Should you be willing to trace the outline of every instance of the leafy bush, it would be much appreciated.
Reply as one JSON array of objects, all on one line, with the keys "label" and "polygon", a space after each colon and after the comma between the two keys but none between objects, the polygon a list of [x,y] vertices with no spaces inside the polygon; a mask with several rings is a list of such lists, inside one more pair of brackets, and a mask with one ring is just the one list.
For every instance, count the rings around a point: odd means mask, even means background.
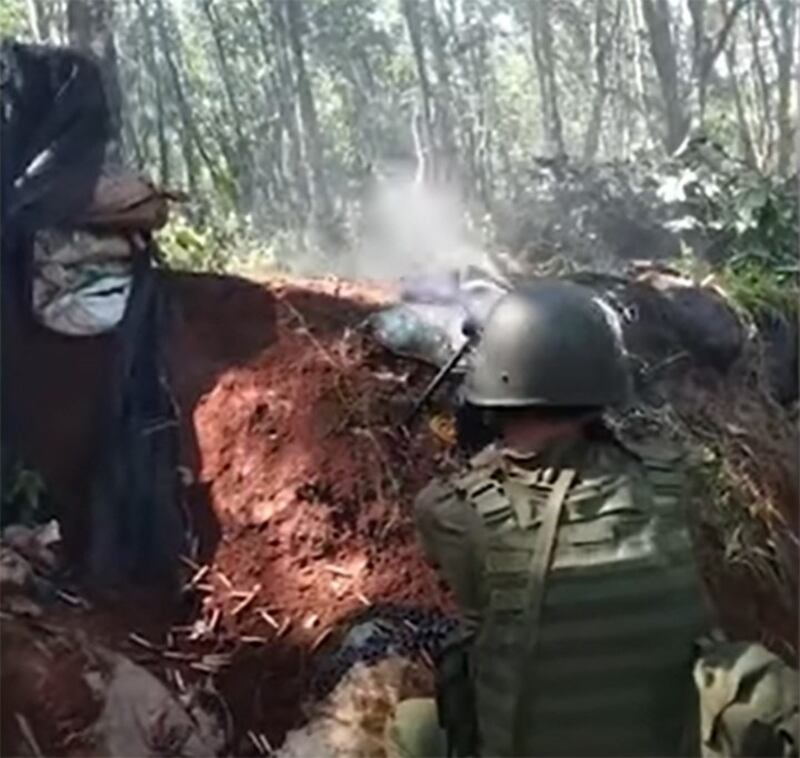
[{"label": "leafy bush", "polygon": [[2,494],[2,524],[17,523],[31,525],[47,521],[54,515],[51,511],[47,501],[47,493],[44,481],[39,473],[18,463],[15,467]]},{"label": "leafy bush", "polygon": [[798,299],[798,271],[797,250],[799,225],[797,179],[787,180],[774,175],[764,175],[729,157],[717,146],[702,144],[692,149],[686,154],[679,180],[680,188],[679,194],[688,215],[682,220],[684,228],[702,228],[713,240],[705,255],[720,274],[723,285],[738,304],[753,313],[768,309],[796,312]]},{"label": "leafy bush", "polygon": [[228,261],[219,237],[210,229],[201,230],[179,215],[174,215],[163,229],[158,233],[157,238],[165,264],[171,269],[223,273],[227,268]]},{"label": "leafy bush", "polygon": [[175,214],[157,237],[164,261],[167,267],[178,270],[203,271],[217,273],[233,273],[250,269],[256,265],[271,268],[283,257],[291,258],[292,254],[297,252],[297,247],[291,244],[297,239],[288,232],[276,231],[256,232],[249,217],[239,218],[232,214],[224,218],[215,218],[203,225],[196,224],[183,215]]}]

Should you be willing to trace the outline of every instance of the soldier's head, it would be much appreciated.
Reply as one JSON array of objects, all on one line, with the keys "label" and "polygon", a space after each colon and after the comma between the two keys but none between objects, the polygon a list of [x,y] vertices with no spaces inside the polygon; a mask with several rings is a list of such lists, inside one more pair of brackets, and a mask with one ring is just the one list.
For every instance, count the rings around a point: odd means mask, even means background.
[{"label": "soldier's head", "polygon": [[490,413],[493,423],[510,447],[538,448],[557,438],[580,433],[600,417],[606,407],[624,401],[629,389],[629,376],[621,337],[607,308],[587,289],[572,283],[554,280],[543,280],[504,296],[488,317],[465,387],[465,398],[469,403]]}]

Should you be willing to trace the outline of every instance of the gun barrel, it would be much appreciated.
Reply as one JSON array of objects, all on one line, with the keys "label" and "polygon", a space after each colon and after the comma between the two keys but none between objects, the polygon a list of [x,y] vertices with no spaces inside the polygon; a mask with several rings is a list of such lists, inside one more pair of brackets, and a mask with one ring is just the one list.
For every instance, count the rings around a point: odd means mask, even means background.
[{"label": "gun barrel", "polygon": [[447,362],[439,371],[431,381],[416,402],[405,420],[405,425],[410,424],[416,417],[427,401],[436,391],[460,360],[472,343],[475,335],[469,335],[464,341]]}]

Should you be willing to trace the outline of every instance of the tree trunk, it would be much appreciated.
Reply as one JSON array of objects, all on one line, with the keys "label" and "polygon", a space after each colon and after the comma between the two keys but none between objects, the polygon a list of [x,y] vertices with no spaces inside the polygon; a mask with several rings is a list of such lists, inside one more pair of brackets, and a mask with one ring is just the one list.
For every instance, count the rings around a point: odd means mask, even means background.
[{"label": "tree trunk", "polygon": [[706,23],[707,0],[687,0],[692,20],[693,43],[692,56],[692,97],[694,102],[689,112],[695,114],[699,128],[704,125],[708,84],[714,65],[725,47],[738,15],[749,0],[736,0],[729,10],[726,2],[721,5],[723,18],[721,28],[713,38],[709,35]]},{"label": "tree trunk", "polygon": [[[214,162],[206,149],[198,127],[194,119],[190,104],[185,94],[178,65],[173,56],[173,50],[181,50],[180,40],[176,43],[170,38],[166,24],[165,8],[162,0],[156,0],[156,17],[160,44],[159,48],[164,57],[170,80],[182,127],[180,131],[186,165],[189,187],[195,184],[196,167],[192,148],[193,144],[204,163],[217,190],[224,193],[225,185]],[[141,4],[150,0],[136,0]]]},{"label": "tree trunk", "polygon": [[544,120],[549,152],[558,156],[565,155],[562,122],[560,112],[558,87],[556,79],[552,32],[550,0],[531,0],[531,32],[534,56],[536,60],[544,110]]},{"label": "tree trunk", "polygon": [[44,43],[48,39],[48,34],[44,27],[42,13],[37,0],[27,0],[27,7],[28,21],[33,37],[33,41],[39,44]]},{"label": "tree trunk", "polygon": [[633,62],[636,102],[643,116],[646,126],[646,140],[644,146],[648,150],[653,143],[663,141],[655,126],[651,108],[645,84],[644,69],[644,60],[645,56],[642,43],[645,27],[642,18],[642,11],[639,0],[628,0],[628,14],[631,28],[630,32],[633,42]]},{"label": "tree trunk", "polygon": [[235,141],[235,171],[237,195],[240,206],[243,201],[250,203],[252,198],[252,159],[250,149],[243,130],[243,120],[236,96],[234,85],[234,75],[230,66],[225,45],[220,32],[220,21],[212,4],[212,0],[201,0],[202,9],[209,24],[217,56],[218,67],[230,113]]},{"label": "tree trunk", "polygon": [[122,95],[120,88],[117,61],[117,54],[113,32],[114,25],[112,0],[67,0],[67,25],[69,45],[92,55],[99,64],[109,112],[111,132],[112,136],[107,147],[107,156],[113,163],[122,163],[121,127]]},{"label": "tree trunk", "polygon": [[64,21],[63,9],[56,3],[51,0],[27,0],[26,5],[29,25],[36,43],[64,44],[63,35],[57,27],[56,20]]},{"label": "tree trunk", "polygon": [[458,158],[454,103],[449,66],[445,49],[445,45],[437,12],[435,0],[428,0],[427,4],[428,24],[437,79],[435,122],[436,130],[435,144],[437,149],[435,182],[443,184],[452,184],[457,181],[458,171]]},{"label": "tree trunk", "polygon": [[149,73],[155,92],[156,118],[156,130],[158,151],[159,181],[164,186],[168,186],[171,178],[170,169],[169,148],[166,133],[166,123],[162,82],[158,72],[155,54],[156,48],[151,30],[151,21],[147,4],[144,0],[137,0],[138,13],[138,20],[143,32],[145,43],[143,47],[146,68]]},{"label": "tree trunk", "polygon": [[546,150],[552,151],[553,137],[548,108],[549,99],[547,78],[545,74],[545,65],[542,48],[541,35],[540,7],[537,0],[531,0],[531,18],[530,23],[531,45],[535,66],[539,91],[540,112],[545,134]]},{"label": "tree trunk", "polygon": [[769,163],[769,157],[774,140],[773,136],[775,120],[772,111],[772,89],[769,83],[761,53],[759,24],[760,8],[751,6],[748,16],[748,31],[750,38],[753,67],[755,74],[755,84],[754,89],[762,111],[756,122],[759,126],[757,137],[757,149],[759,165],[763,168]]},{"label": "tree trunk", "polygon": [[758,163],[753,144],[750,126],[741,93],[741,89],[735,67],[736,57],[734,49],[730,49],[726,51],[726,62],[730,77],[737,117],[737,126],[742,150],[745,162],[752,168],[758,168]]},{"label": "tree trunk", "polygon": [[288,33],[296,75],[296,82],[302,125],[302,133],[305,158],[310,170],[311,181],[311,204],[312,216],[319,226],[331,229],[332,220],[332,207],[325,177],[322,142],[319,130],[315,103],[309,77],[307,72],[303,39],[305,19],[302,0],[285,0],[285,6]]},{"label": "tree trunk", "polygon": [[[268,188],[267,195],[271,197],[272,202],[290,212],[297,211],[292,206],[293,199],[289,190],[290,182],[284,171],[282,152],[283,135],[287,127],[282,108],[282,96],[273,76],[266,76],[263,81],[262,90],[266,112],[275,114],[275,117],[270,119],[270,126],[265,131],[266,149],[265,153],[268,157]],[[247,0],[248,13],[258,33],[259,45],[264,69],[272,74],[274,52],[267,28],[253,0]]]},{"label": "tree trunk", "polygon": [[663,139],[667,152],[672,153],[682,144],[688,133],[689,124],[679,80],[677,56],[671,25],[671,17],[668,0],[642,0],[643,17],[647,28],[651,53],[659,81],[666,122],[666,129]]},{"label": "tree trunk", "polygon": [[777,90],[778,98],[776,110],[776,119],[778,128],[776,168],[783,176],[790,172],[793,146],[793,121],[791,116],[792,76],[796,54],[794,40],[797,21],[797,6],[794,0],[779,0],[777,29],[768,3],[764,0],[759,0],[759,6],[770,36],[771,45],[777,68]]},{"label": "tree trunk", "polygon": [[603,118],[603,111],[607,95],[608,58],[614,42],[620,22],[622,9],[622,0],[617,0],[614,16],[609,22],[605,0],[596,0],[593,27],[593,55],[595,67],[595,88],[590,117],[584,141],[583,160],[587,162],[593,161],[598,152]]},{"label": "tree trunk", "polygon": [[417,175],[420,181],[430,181],[435,174],[436,151],[434,142],[432,108],[433,98],[426,65],[419,10],[417,0],[402,0],[401,6],[413,53],[419,83],[421,99],[421,112],[412,116],[412,134],[414,138],[418,164]]},{"label": "tree trunk", "polygon": [[288,34],[282,6],[273,0],[269,0],[274,42],[276,72],[272,75],[274,91],[278,93],[278,102],[282,121],[287,131],[287,138],[288,155],[286,159],[288,166],[288,172],[294,180],[291,184],[297,195],[296,206],[300,215],[297,220],[302,222],[310,211],[311,205],[311,188],[312,178],[309,172],[309,168],[303,160],[302,128],[297,110],[294,106],[295,96],[295,84],[289,52]]},{"label": "tree trunk", "polygon": [[777,117],[779,133],[778,142],[777,170],[784,175],[789,175],[792,167],[792,157],[796,119],[792,118],[791,110],[793,75],[797,50],[795,43],[795,33],[797,25],[798,9],[795,0],[781,0],[779,14],[779,28],[781,32],[782,47],[778,63],[778,96]]}]

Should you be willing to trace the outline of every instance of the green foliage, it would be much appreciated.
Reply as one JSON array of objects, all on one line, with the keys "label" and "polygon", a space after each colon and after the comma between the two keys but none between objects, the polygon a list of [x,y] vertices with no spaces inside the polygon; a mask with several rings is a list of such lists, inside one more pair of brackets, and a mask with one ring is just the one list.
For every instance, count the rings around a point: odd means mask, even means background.
[{"label": "green foliage", "polygon": [[736,301],[744,308],[754,313],[767,308],[788,311],[796,310],[798,295],[798,269],[797,250],[799,226],[797,184],[796,179],[786,180],[774,175],[764,175],[729,157],[717,148],[712,156],[690,155],[691,179],[689,191],[690,201],[699,222],[715,236],[719,269],[723,283]]},{"label": "green foliage", "polygon": [[231,213],[225,219],[213,217],[211,222],[202,226],[193,223],[184,216],[176,214],[158,234],[157,239],[165,266],[173,270],[196,271],[218,273],[235,273],[271,270],[280,267],[281,260],[291,260],[303,245],[294,233],[278,230],[255,232],[251,218],[247,216],[240,218]]},{"label": "green foliage", "polygon": [[0,5],[0,39],[7,37],[10,38],[20,38],[27,37],[30,31],[24,2],[21,0],[4,0]]},{"label": "green foliage", "polygon": [[219,236],[209,229],[202,230],[194,226],[184,218],[178,215],[173,215],[166,227],[158,233],[157,238],[165,263],[169,268],[179,270],[204,271],[220,273],[226,271],[227,260]]},{"label": "green foliage", "polygon": [[723,271],[722,283],[735,302],[752,314],[758,314],[765,310],[774,310],[784,313],[795,313],[798,307],[798,289],[796,280],[791,278],[758,260],[746,260],[727,265]]},{"label": "green foliage", "polygon": [[46,487],[44,481],[39,473],[18,462],[8,484],[2,494],[2,524],[19,523],[27,525],[42,523],[53,517],[46,500]]}]

